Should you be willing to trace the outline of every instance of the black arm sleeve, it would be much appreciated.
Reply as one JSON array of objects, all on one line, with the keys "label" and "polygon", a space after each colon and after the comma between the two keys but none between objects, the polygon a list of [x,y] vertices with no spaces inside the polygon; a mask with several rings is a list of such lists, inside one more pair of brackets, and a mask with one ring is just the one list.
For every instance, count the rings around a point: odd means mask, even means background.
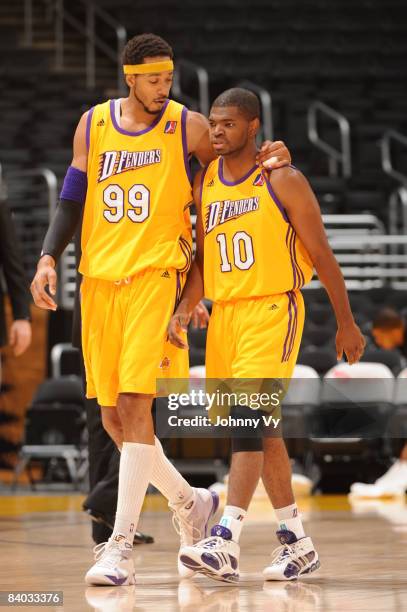
[{"label": "black arm sleeve", "polygon": [[57,262],[65,248],[72,239],[74,235],[81,217],[83,205],[74,201],[61,198],[57,207],[56,212],[49,227],[44,240],[41,255],[51,255],[54,259]]}]

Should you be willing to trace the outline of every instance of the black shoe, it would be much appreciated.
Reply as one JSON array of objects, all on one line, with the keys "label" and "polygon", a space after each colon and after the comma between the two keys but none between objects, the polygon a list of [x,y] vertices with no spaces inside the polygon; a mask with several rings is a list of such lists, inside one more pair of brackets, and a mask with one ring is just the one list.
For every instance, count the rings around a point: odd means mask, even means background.
[{"label": "black shoe", "polygon": [[[90,508],[84,507],[85,512],[89,515],[92,520],[101,525],[102,525],[111,532],[113,531],[114,520],[113,516],[103,514]],[[145,544],[154,543],[154,540],[152,536],[143,533],[137,530],[134,535],[133,545]],[[103,542],[107,540],[105,538],[100,541]]]}]

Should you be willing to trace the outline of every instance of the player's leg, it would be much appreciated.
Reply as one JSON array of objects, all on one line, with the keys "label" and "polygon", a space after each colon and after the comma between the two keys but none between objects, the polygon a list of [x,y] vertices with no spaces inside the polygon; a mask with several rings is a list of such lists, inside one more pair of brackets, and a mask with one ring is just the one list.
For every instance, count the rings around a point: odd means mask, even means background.
[{"label": "player's leg", "polygon": [[116,515],[112,535],[108,542],[101,545],[94,566],[87,572],[86,579],[87,584],[96,585],[127,585],[135,582],[132,552],[134,534],[139,520],[141,509],[154,465],[155,457],[154,432],[151,410],[153,397],[147,394],[120,393],[116,408],[109,413],[109,408],[103,407],[103,418],[110,434],[121,449],[119,472],[119,483]]},{"label": "player's leg", "polygon": [[274,508],[278,523],[277,537],[281,544],[272,555],[270,565],[265,568],[263,573],[266,580],[292,580],[319,567],[318,555],[310,538],[306,536],[299,511],[296,504],[291,484],[291,467],[283,438],[266,437],[264,439],[264,460],[262,477],[264,485]]},{"label": "player's leg", "polygon": [[[273,428],[264,428],[264,459],[262,479],[276,514],[279,526],[276,535],[281,545],[273,553],[270,565],[265,568],[264,573],[266,580],[291,580],[297,578],[301,575],[318,569],[319,565],[318,555],[310,538],[305,535],[300,515],[293,494],[291,482],[291,467],[284,441]],[[304,320],[304,304],[302,296],[299,292],[291,292],[291,296],[282,296],[277,303],[281,310],[288,299],[288,306],[286,320],[280,318],[274,327],[273,341],[275,346],[280,347],[274,354],[276,360],[273,366],[273,371],[278,378],[283,379],[284,388],[288,389],[288,384],[294,369],[300,345]]]}]

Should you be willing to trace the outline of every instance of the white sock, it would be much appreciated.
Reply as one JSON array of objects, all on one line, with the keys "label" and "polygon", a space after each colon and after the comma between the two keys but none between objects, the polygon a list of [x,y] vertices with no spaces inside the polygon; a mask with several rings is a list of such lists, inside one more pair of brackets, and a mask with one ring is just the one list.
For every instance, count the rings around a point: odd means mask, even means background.
[{"label": "white sock", "polygon": [[234,506],[227,505],[224,509],[222,516],[219,522],[219,525],[227,527],[231,531],[232,535],[232,540],[238,543],[243,525],[243,521],[247,513],[244,509]]},{"label": "white sock", "polygon": [[150,481],[168,500],[172,504],[180,503],[189,499],[193,494],[193,489],[185,479],[176,469],[165,455],[159,439],[155,436],[155,459],[153,469],[150,477]]},{"label": "white sock", "polygon": [[284,507],[277,509],[275,509],[275,513],[278,520],[279,526],[279,530],[288,530],[293,532],[298,540],[306,535],[305,534],[301,519],[301,515],[299,514],[297,506],[295,502],[294,504]]},{"label": "white sock", "polygon": [[153,467],[155,455],[155,446],[138,443],[124,442],[122,448],[120,459],[119,476],[118,498],[116,515],[112,538],[119,534],[124,536],[133,545],[133,539]]}]

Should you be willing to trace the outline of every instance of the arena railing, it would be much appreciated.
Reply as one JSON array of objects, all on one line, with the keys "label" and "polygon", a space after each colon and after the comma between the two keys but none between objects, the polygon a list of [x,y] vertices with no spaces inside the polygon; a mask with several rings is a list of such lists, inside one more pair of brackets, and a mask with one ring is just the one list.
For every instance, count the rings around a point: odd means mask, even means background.
[{"label": "arena railing", "polygon": [[[210,104],[209,99],[209,75],[206,69],[188,60],[182,59],[176,60],[172,90],[174,97],[180,97],[187,96],[195,102],[195,108],[207,117],[209,114],[209,108]],[[191,97],[190,93],[184,90],[182,84],[183,77],[184,75],[195,78],[198,84],[198,98],[194,100]]]},{"label": "arena railing", "polygon": [[[333,177],[338,177],[338,166],[340,165],[343,178],[349,178],[352,174],[351,154],[350,125],[348,120],[341,114],[321,101],[317,100],[309,106],[307,114],[308,136],[311,143],[328,155],[329,175]],[[341,148],[338,150],[321,137],[318,125],[318,118],[319,114],[334,120],[338,127],[340,134]]]},{"label": "arena railing", "polygon": [[387,130],[384,134],[381,140],[381,158],[382,168],[385,173],[398,181],[402,184],[391,193],[389,200],[389,226],[390,232],[394,234],[399,233],[407,235],[407,174],[396,167],[395,158],[394,143],[407,147],[407,137],[394,130]]},{"label": "arena railing", "polygon": [[261,127],[259,134],[260,141],[268,139],[269,140],[274,140],[272,113],[272,98],[269,91],[253,82],[248,80],[245,80],[238,83],[237,87],[242,87],[248,89],[257,95],[260,101],[262,114]]},{"label": "arena railing", "polygon": [[[55,36],[55,65],[57,70],[64,70],[64,21],[68,24],[86,40],[86,59],[85,64],[86,84],[87,88],[94,88],[96,81],[96,49],[101,52],[116,65],[117,77],[117,89],[120,94],[126,93],[123,75],[121,57],[127,38],[127,33],[125,27],[114,19],[104,10],[91,1],[79,0],[85,11],[85,19],[84,23],[71,13],[67,11],[64,5],[64,0],[53,0],[52,13],[54,18]],[[24,38],[26,46],[31,46],[33,42],[33,26],[32,0],[24,0]],[[96,34],[96,19],[100,20],[104,25],[113,29],[116,37],[116,48],[110,46]]]}]

